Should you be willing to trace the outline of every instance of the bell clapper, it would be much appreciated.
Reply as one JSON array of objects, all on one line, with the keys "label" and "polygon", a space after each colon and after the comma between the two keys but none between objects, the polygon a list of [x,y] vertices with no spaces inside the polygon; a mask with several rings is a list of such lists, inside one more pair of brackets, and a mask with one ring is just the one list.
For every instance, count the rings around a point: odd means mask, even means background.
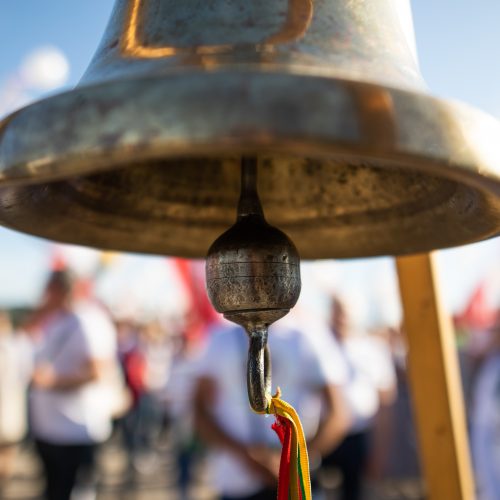
[{"label": "bell clapper", "polygon": [[238,206],[236,223],[213,243],[208,253],[206,266],[208,295],[217,311],[223,313],[225,318],[242,326],[247,332],[249,339],[249,348],[247,368],[247,387],[250,405],[254,411],[261,413],[267,410],[271,396],[271,366],[269,349],[267,345],[269,325],[286,315],[295,304],[300,293],[300,260],[297,250],[289,238],[282,232],[266,222],[257,191],[257,159],[253,157],[243,157],[241,164],[241,192]]}]

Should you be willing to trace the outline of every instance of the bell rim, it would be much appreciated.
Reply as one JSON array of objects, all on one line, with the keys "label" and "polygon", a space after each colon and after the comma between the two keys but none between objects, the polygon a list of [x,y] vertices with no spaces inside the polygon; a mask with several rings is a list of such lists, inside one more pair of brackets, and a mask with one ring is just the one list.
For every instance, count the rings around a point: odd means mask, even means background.
[{"label": "bell rim", "polygon": [[[489,216],[488,230],[480,230],[447,246],[476,241],[495,236],[500,225],[500,203],[495,200],[500,194],[500,152],[493,147],[500,142],[500,126],[494,118],[463,104],[441,100],[426,94],[362,82],[305,75],[235,71],[206,73],[194,72],[158,78],[135,79],[84,86],[43,100],[15,112],[0,123],[0,223],[40,236],[47,236],[45,230],[28,222],[29,208],[19,204],[14,215],[5,208],[10,191],[21,192],[29,187],[124,168],[129,164],[131,155],[138,161],[187,157],[276,153],[291,154],[316,158],[365,159],[374,164],[410,170],[457,182],[485,196]],[[200,106],[212,89],[222,84],[225,90],[239,91],[244,82],[250,82],[250,94],[237,103],[239,109],[225,108],[233,120],[220,121],[219,128],[197,136],[182,139],[182,133],[168,135],[176,127],[161,113],[172,107],[179,109],[195,95]],[[325,114],[356,109],[354,124],[342,118],[335,122],[334,133],[325,131],[321,119],[314,130],[293,123],[272,122],[274,109],[264,109],[274,99],[280,98],[281,107],[292,106],[295,113],[303,113],[304,123],[320,110]],[[208,130],[197,126],[209,116],[199,107],[196,113],[183,115],[183,130]],[[134,101],[113,107],[108,102],[110,89],[126,94],[141,89]],[[164,134],[151,139],[151,132],[141,120],[138,108],[146,115],[162,117],[158,127]],[[103,130],[107,133],[97,145],[78,140],[78,131],[90,126],[98,137]],[[236,118],[243,116],[255,105],[260,105],[258,119],[251,123],[238,121],[240,128],[235,128]],[[342,255],[305,255],[306,258],[357,257],[389,254],[378,252],[370,254]],[[304,87],[309,98],[319,97],[312,107],[297,101],[298,95],[304,97]],[[63,138],[66,121],[76,116],[75,130]],[[90,240],[75,243],[117,249],[104,241]],[[224,92],[212,97],[211,109],[216,111],[224,96]],[[423,138],[409,133],[426,127],[431,131]],[[330,93],[330,108],[322,107],[325,90]],[[34,131],[40,132],[31,148],[25,148]],[[475,144],[467,144],[467,134],[481,136]],[[256,93],[252,86],[256,82],[257,89],[272,89],[267,95]],[[120,125],[126,134],[117,136],[112,124]],[[176,251],[172,253],[195,257],[203,254]],[[124,248],[119,250],[149,252],[147,248]],[[76,242],[61,235],[59,241]],[[431,135],[437,127],[442,135]],[[48,123],[41,128],[42,115]],[[414,252],[406,249],[399,254]],[[181,93],[183,100],[175,102]],[[195,83],[195,91],[188,86]],[[227,134],[220,133],[226,126]],[[284,87],[291,92],[283,94]],[[180,82],[187,85],[179,89]],[[161,253],[154,249],[149,253]]]},{"label": "bell rim", "polygon": [[[300,88],[301,79],[328,85],[336,91],[340,89],[343,96],[357,99],[357,104],[365,107],[358,115],[369,113],[370,103],[362,103],[375,94],[404,103],[392,109],[393,114],[379,109],[373,110],[374,122],[368,125],[373,130],[363,137],[348,138],[337,135],[337,130],[314,137],[314,131],[298,130],[307,133],[300,139],[294,129],[285,134],[265,123],[260,124],[265,132],[258,135],[258,125],[245,131],[246,123],[241,123],[241,130],[231,131],[217,137],[218,130],[204,137],[188,138],[168,137],[166,133],[150,142],[149,130],[142,130],[136,114],[130,115],[130,109],[112,110],[115,115],[111,118],[104,112],[100,115],[95,113],[84,122],[75,123],[73,137],[64,137],[64,147],[60,156],[43,151],[37,152],[37,145],[50,145],[61,140],[50,125],[37,130],[36,146],[29,148],[15,140],[23,136],[33,140],[33,119],[45,111],[43,107],[49,105],[51,112],[60,117],[71,116],[70,104],[105,107],[108,89],[123,86],[134,88],[145,84],[163,89],[169,81],[187,78],[199,80],[206,83],[212,78],[224,78],[225,72],[202,73],[194,72],[166,77],[156,77],[107,82],[80,87],[40,100],[12,113],[0,121],[0,187],[19,184],[37,184],[122,168],[130,162],[129,153],[138,161],[192,157],[270,153],[284,153],[315,158],[349,157],[364,158],[381,164],[413,169],[420,172],[464,182],[477,188],[500,195],[500,148],[491,148],[491,144],[500,143],[500,121],[480,110],[457,101],[445,100],[423,93],[350,80],[303,75],[253,72],[249,70],[229,73],[246,80],[253,78],[266,79],[285,78],[286,82],[279,86],[287,90]],[[394,137],[390,139],[373,131],[374,125],[392,122],[400,129],[410,121],[413,128],[435,125],[441,119],[446,119],[448,127],[457,127],[453,132],[441,138],[442,143],[429,144],[427,157],[423,141],[411,144],[408,137]],[[83,127],[103,129],[110,120],[118,122],[128,135],[112,137],[112,132],[103,132],[101,144],[73,139]],[[452,143],[458,132],[469,131],[473,128],[481,129],[481,136],[490,135],[474,147]],[[152,109],[141,108],[142,113],[161,114],[161,109],[168,109],[172,102],[149,99]],[[190,123],[205,117],[200,109],[199,116],[183,115],[184,128],[190,128]],[[426,107],[426,116],[414,113],[419,108]],[[290,94],[288,101],[294,102],[297,92]],[[125,154],[121,158],[115,153],[125,150]],[[316,105],[310,114],[318,110]],[[299,111],[308,111],[306,106]]]}]

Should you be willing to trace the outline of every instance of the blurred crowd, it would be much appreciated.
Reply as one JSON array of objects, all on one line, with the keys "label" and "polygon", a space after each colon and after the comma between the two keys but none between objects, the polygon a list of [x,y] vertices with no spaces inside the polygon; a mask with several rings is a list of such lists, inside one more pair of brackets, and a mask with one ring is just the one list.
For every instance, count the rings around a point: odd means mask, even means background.
[{"label": "blurred crowd", "polygon": [[[98,456],[106,446],[117,446],[126,458],[123,473],[129,494],[137,477],[151,472],[161,474],[162,455],[169,453],[174,464],[177,499],[198,499],[193,486],[202,476],[211,498],[275,500],[280,452],[279,440],[271,429],[272,418],[251,413],[246,392],[246,333],[218,317],[201,304],[184,317],[140,318],[123,311],[110,311],[94,297],[91,286],[78,280],[68,269],[51,272],[38,306],[13,322],[6,311],[0,315],[0,498],[5,498],[20,448],[34,451],[44,478],[46,500],[87,500],[98,498],[102,479]],[[423,498],[405,363],[406,355],[404,332],[398,328],[359,329],[355,321],[357,310],[344,296],[331,296],[328,322],[290,315],[270,329],[273,388],[280,387],[284,398],[298,410],[307,437],[315,499]],[[494,321],[479,332],[471,330],[464,318],[457,319],[473,456],[482,500],[493,500],[500,491],[500,329]],[[386,484],[386,496],[376,492],[376,486]]]}]

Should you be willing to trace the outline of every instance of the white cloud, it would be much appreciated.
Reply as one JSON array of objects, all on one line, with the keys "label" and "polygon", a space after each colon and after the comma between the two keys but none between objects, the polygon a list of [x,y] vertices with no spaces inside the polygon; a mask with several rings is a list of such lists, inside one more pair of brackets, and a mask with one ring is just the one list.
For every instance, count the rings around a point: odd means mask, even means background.
[{"label": "white cloud", "polygon": [[52,265],[59,261],[73,271],[77,275],[83,278],[92,277],[99,266],[102,253],[98,250],[80,246],[55,243],[52,246]]},{"label": "white cloud", "polygon": [[51,91],[65,84],[68,80],[70,67],[67,58],[60,49],[50,46],[45,46],[37,48],[28,54],[13,73],[5,79],[4,83],[0,87],[0,118],[5,115],[27,104],[45,92]]},{"label": "white cloud", "polygon": [[69,75],[69,64],[66,57],[58,48],[50,46],[38,48],[29,54],[24,60],[21,66],[20,71],[21,78],[24,84],[28,89],[42,91],[48,91],[53,90],[63,85],[67,82]]}]

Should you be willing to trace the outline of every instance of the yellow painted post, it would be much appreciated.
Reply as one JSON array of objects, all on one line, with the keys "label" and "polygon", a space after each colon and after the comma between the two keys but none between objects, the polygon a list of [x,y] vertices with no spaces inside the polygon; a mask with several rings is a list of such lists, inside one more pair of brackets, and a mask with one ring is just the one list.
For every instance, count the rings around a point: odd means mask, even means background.
[{"label": "yellow painted post", "polygon": [[420,454],[429,500],[471,500],[475,499],[474,484],[468,442],[463,398],[455,340],[450,318],[443,310],[436,281],[433,257],[430,253],[412,256],[400,257],[396,259],[400,290],[404,314],[404,321],[408,342],[408,368],[410,385],[419,440]]}]

